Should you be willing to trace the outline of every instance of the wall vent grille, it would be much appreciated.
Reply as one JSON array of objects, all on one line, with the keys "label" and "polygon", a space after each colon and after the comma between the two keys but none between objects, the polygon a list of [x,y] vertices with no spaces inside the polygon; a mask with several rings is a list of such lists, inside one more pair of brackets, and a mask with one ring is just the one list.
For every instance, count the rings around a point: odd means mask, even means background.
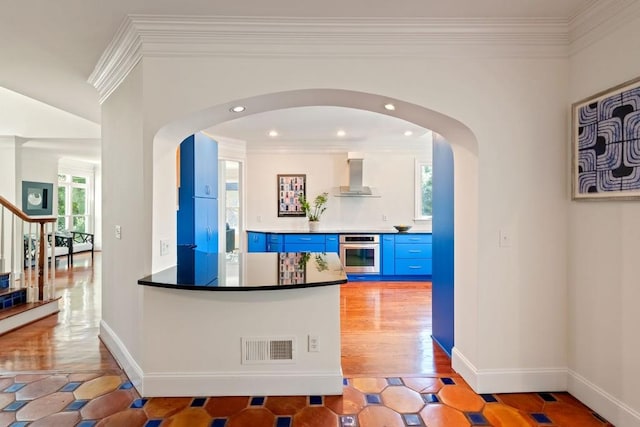
[{"label": "wall vent grille", "polygon": [[246,338],[242,337],[242,364],[261,364],[284,363],[291,363],[295,361],[295,353],[296,345],[295,337],[272,337]]}]

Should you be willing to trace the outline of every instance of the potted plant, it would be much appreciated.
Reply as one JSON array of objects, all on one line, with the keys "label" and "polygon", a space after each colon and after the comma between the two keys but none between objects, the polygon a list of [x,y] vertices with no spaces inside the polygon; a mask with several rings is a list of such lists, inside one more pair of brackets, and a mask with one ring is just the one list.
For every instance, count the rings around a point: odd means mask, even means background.
[{"label": "potted plant", "polygon": [[326,204],[328,200],[328,192],[324,192],[315,197],[312,205],[302,194],[300,197],[300,201],[301,207],[303,211],[309,220],[309,225],[310,231],[317,231],[320,218],[322,214],[326,209]]}]

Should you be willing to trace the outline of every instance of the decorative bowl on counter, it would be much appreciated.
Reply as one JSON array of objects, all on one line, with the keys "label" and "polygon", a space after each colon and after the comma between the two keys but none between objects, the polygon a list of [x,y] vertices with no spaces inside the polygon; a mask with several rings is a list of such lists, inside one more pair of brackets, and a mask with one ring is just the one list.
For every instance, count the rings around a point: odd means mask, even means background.
[{"label": "decorative bowl on counter", "polygon": [[394,225],[394,227],[398,232],[402,233],[406,232],[412,228],[412,226],[408,225]]}]

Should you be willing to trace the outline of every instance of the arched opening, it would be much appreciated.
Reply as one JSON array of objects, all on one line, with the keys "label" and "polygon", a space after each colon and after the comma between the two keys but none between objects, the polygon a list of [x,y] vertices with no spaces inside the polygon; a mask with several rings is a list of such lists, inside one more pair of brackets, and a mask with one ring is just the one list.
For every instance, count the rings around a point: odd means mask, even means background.
[{"label": "arched opening", "polygon": [[[457,120],[422,106],[374,94],[334,89],[307,89],[261,95],[211,107],[175,121],[163,127],[157,134],[154,141],[153,210],[153,242],[158,241],[164,235],[175,233],[175,194],[165,189],[175,187],[175,148],[186,136],[220,123],[247,115],[281,109],[308,106],[334,106],[358,109],[392,115],[440,134],[442,142],[450,145],[453,161],[452,185],[454,182],[452,203],[455,207],[452,220],[455,249],[451,248],[453,259],[448,261],[452,270],[450,287],[446,297],[453,310],[437,321],[446,323],[439,326],[447,336],[435,337],[450,353],[453,345],[476,346],[471,323],[465,324],[463,317],[454,313],[464,313],[471,319],[476,317],[477,308],[475,283],[477,279],[477,219],[478,215],[477,180],[478,147],[476,139],[470,129]],[[154,245],[153,270],[157,271],[170,265],[172,260],[159,258]],[[247,108],[242,114],[230,112],[231,107],[240,104]],[[392,101],[397,108],[392,112],[383,110],[382,105]]]}]

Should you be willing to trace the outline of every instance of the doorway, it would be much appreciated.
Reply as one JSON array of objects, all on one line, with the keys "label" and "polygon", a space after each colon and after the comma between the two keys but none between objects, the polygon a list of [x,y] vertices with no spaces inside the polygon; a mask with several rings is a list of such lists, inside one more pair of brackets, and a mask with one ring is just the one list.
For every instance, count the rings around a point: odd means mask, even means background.
[{"label": "doorway", "polygon": [[241,199],[241,171],[242,165],[240,161],[232,160],[219,160],[219,168],[221,175],[221,207],[223,215],[220,215],[224,222],[224,227],[220,227],[226,232],[220,233],[222,242],[221,243],[224,252],[230,255],[237,254],[241,247],[242,212]]}]

